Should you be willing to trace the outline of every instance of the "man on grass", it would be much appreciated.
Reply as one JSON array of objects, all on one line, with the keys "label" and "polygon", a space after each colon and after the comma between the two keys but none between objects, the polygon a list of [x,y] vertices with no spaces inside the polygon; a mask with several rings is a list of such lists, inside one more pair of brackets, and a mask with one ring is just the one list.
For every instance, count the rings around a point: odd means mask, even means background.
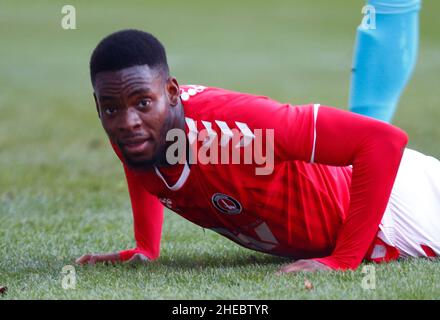
[{"label": "man on grass", "polygon": [[135,248],[107,254],[86,254],[76,261],[81,264],[91,263],[158,259],[159,255],[164,206],[196,224],[219,233],[245,247],[270,254],[292,258],[293,262],[283,267],[280,272],[356,269],[364,258],[380,262],[407,256],[430,257],[440,253],[440,161],[405,148],[408,138],[403,131],[384,122],[319,104],[296,106],[280,103],[268,98],[205,86],[182,86],[170,75],[164,48],[154,36],[141,31],[125,30],[113,34],[102,40],[92,54],[90,65],[91,77],[98,115],[111,143],[125,170],[134,218]]}]

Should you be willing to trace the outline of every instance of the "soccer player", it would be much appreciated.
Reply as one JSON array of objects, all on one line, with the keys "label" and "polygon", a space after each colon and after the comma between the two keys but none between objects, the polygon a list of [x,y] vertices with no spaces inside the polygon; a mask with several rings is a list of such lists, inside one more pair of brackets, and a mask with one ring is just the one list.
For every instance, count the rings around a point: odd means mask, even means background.
[{"label": "soccer player", "polygon": [[[125,170],[134,219],[135,248],[107,254],[86,254],[76,261],[81,264],[109,261],[149,261],[159,257],[164,206],[199,226],[213,230],[245,247],[274,255],[289,257],[297,261],[283,267],[280,272],[356,269],[364,258],[376,261],[388,261],[403,256],[431,256],[440,254],[439,231],[440,165],[437,160],[405,148],[408,137],[402,130],[378,120],[319,104],[296,106],[280,103],[265,97],[202,86],[180,86],[175,78],[170,76],[165,51],[161,43],[151,34],[135,30],[123,30],[104,38],[94,50],[90,63],[91,78],[98,115],[111,143]],[[265,145],[265,151],[254,153],[261,156],[233,163],[220,152],[239,153],[241,159],[246,158],[246,149]],[[179,140],[185,149],[177,156],[181,161],[174,161]],[[206,161],[216,155],[221,155],[221,161]],[[206,159],[193,160],[201,155]]]},{"label": "soccer player", "polygon": [[368,0],[367,4],[375,11],[364,12],[369,14],[364,17],[363,23],[358,27],[354,52],[349,107],[351,111],[379,119],[388,122],[392,120],[400,97],[406,85],[410,78],[416,62],[418,47],[419,19],[419,12],[422,0]]}]

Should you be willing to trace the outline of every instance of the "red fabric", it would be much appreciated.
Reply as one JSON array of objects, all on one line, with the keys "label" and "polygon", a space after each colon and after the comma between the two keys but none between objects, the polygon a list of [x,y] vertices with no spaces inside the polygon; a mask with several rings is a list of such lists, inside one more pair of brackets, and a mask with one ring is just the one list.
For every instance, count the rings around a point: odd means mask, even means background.
[{"label": "red fabric", "polygon": [[395,247],[391,246],[386,243],[380,238],[376,237],[368,250],[365,258],[370,261],[377,263],[389,262],[395,260],[399,258],[400,254],[399,250]]},{"label": "red fabric", "polygon": [[426,245],[421,245],[421,247],[427,256],[428,257],[437,257],[436,253],[428,246]]},{"label": "red fabric", "polygon": [[[275,163],[272,175],[256,176],[255,169],[262,166],[254,161],[250,164],[192,164],[189,178],[179,190],[170,191],[153,170],[139,174],[125,168],[133,209],[137,247],[145,251],[151,260],[158,256],[163,215],[158,198],[172,210],[187,219],[205,228],[209,228],[248,248],[273,254],[296,258],[313,258],[335,269],[355,269],[365,255],[374,238],[390,195],[407,137],[403,131],[385,123],[334,108],[321,106],[315,124],[314,105],[296,106],[282,104],[267,98],[213,88],[203,88],[183,101],[185,116],[195,122],[199,132],[205,128],[202,121],[211,123],[219,138],[223,134],[217,121],[225,122],[230,129],[237,129],[237,122],[245,123],[251,130],[262,129],[265,134],[270,128],[274,130],[274,151]],[[315,164],[310,164],[316,133]],[[136,251],[122,251],[120,257],[126,258]],[[189,87],[182,87],[183,92],[189,92]],[[161,168],[165,176],[169,169]]]},{"label": "red fabric", "polygon": [[316,162],[332,165],[353,165],[353,170],[350,194],[350,207],[343,225],[339,231],[336,246],[331,256],[316,260],[335,269],[355,269],[360,264],[376,234],[390,195],[407,140],[407,135],[399,129],[379,121],[334,109],[325,108],[320,111],[317,123],[317,132]]},{"label": "red fabric", "polygon": [[177,164],[173,166],[164,170],[159,169],[159,170],[166,180],[169,185],[171,186],[175,185],[180,177],[181,174],[184,166],[183,164]]},{"label": "red fabric", "polygon": [[[130,170],[124,165],[124,170],[126,177],[132,207],[134,223],[134,231],[137,247],[133,249],[121,251],[119,253],[122,261],[130,260],[132,256],[137,253],[141,253],[151,260],[158,258],[160,253],[160,243],[163,219],[163,206],[157,198],[149,193],[138,180],[137,174]],[[116,146],[112,144],[112,146],[121,161],[123,160],[120,152]]]}]

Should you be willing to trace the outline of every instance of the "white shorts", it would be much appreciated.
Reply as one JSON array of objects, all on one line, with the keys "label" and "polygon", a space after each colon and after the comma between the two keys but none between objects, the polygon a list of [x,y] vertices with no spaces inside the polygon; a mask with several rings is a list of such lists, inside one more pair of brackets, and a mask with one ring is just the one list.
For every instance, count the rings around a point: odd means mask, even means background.
[{"label": "white shorts", "polygon": [[[440,256],[440,161],[434,158],[410,149],[405,149],[390,199],[380,225],[380,229],[378,237],[388,244],[398,249],[401,257],[424,257],[435,255]],[[431,254],[426,253],[426,247],[431,248]]]}]

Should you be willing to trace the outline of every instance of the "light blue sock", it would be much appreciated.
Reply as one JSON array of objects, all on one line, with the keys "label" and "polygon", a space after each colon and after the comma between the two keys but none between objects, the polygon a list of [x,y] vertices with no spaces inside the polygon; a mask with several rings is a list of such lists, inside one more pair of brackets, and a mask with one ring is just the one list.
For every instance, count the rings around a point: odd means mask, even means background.
[{"label": "light blue sock", "polygon": [[376,13],[376,29],[365,29],[362,24],[358,27],[354,54],[349,106],[351,111],[379,119],[388,122],[392,120],[401,94],[410,77],[416,62],[418,48],[419,12],[422,0],[369,0],[368,5],[374,6]]}]

